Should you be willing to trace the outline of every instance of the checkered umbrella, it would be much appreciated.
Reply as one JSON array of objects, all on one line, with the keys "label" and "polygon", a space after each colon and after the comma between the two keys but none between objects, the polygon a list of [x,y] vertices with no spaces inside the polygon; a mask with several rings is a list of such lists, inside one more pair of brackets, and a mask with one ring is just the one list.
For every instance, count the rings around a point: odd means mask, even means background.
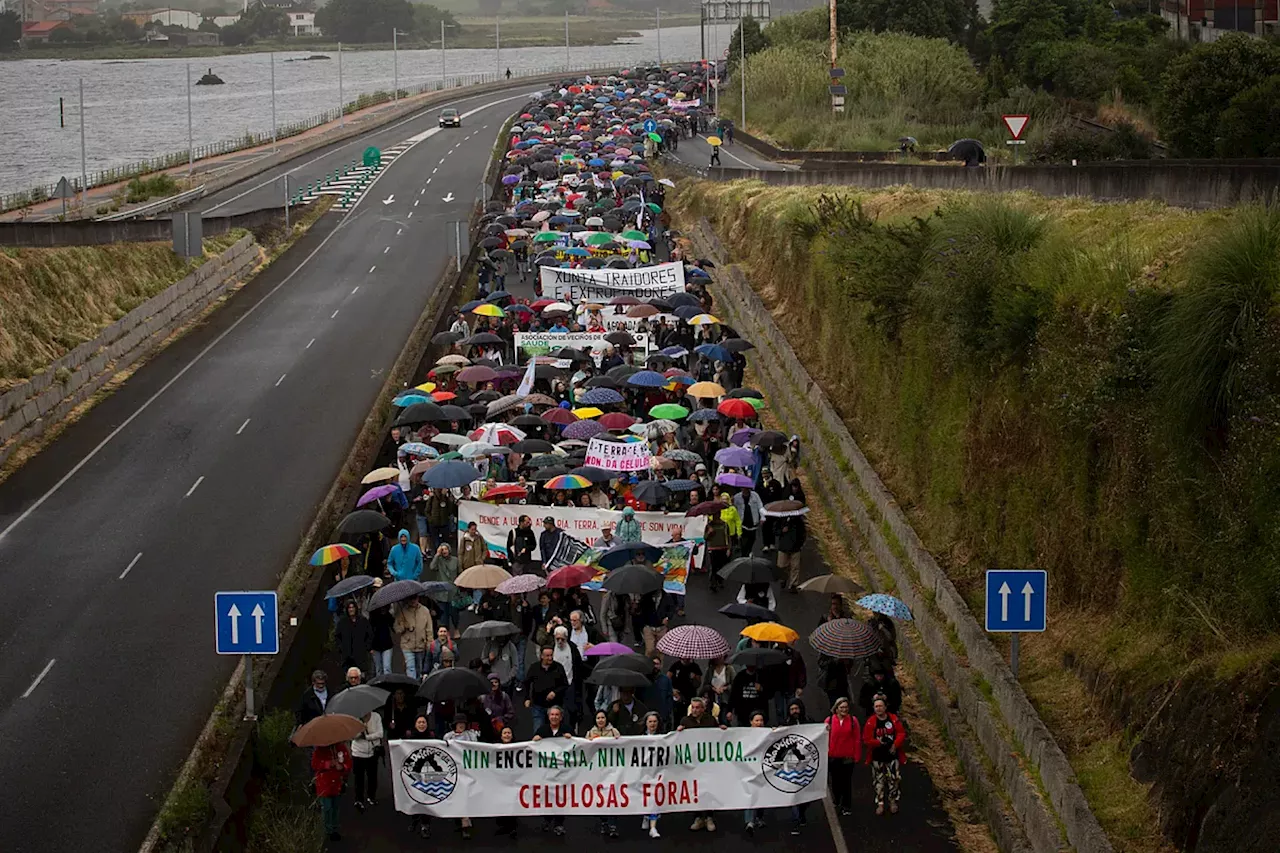
[{"label": "checkered umbrella", "polygon": [[858,620],[850,618],[840,618],[823,623],[810,634],[809,641],[814,649],[826,655],[839,659],[859,659],[876,654],[881,648],[880,636],[868,625]]},{"label": "checkered umbrella", "polygon": [[514,576],[500,583],[494,590],[500,594],[513,595],[523,594],[537,590],[545,586],[546,582],[541,576],[532,573]]},{"label": "checkered umbrella", "polygon": [[674,628],[664,634],[659,640],[657,646],[658,650],[672,657],[699,659],[710,659],[730,654],[730,647],[720,633],[709,627],[697,625],[682,625]]}]

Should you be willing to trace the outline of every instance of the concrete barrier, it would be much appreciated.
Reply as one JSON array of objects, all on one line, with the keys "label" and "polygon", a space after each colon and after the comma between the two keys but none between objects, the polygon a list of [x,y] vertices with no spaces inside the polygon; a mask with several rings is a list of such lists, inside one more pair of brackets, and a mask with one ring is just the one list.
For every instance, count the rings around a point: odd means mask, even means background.
[{"label": "concrete barrier", "polygon": [[[0,222],[0,245],[35,248],[49,248],[67,246],[104,245],[125,242],[168,242],[172,240],[172,219],[166,217],[151,219],[136,219],[109,221],[97,220],[76,220],[64,222]],[[238,228],[253,229],[269,225],[283,224],[284,208],[267,208],[230,215],[203,218],[203,237],[212,237]],[[290,209],[294,217],[300,216],[306,210],[304,206]]]},{"label": "concrete barrier", "polygon": [[[821,387],[813,380],[763,302],[737,268],[728,264],[729,256],[705,219],[690,232],[703,251],[722,262],[717,280],[720,310],[763,354],[754,362],[774,389],[769,397],[777,402],[790,398],[800,410],[789,424],[815,448],[808,456],[824,466],[826,484],[848,509],[879,566],[893,581],[895,594],[906,602],[915,616],[914,625],[1000,781],[1029,844],[1036,853],[1052,853],[1069,847],[1080,853],[1111,853],[1112,847],[1084,797],[1071,766],[1008,667],[976,621],[963,598],[921,542],[895,500],[859,448]],[[846,462],[854,477],[841,471],[835,460]]]},{"label": "concrete barrier", "polygon": [[708,171],[715,180],[753,179],[774,185],[850,185],[868,188],[885,188],[894,186],[991,192],[1032,191],[1047,196],[1087,197],[1100,201],[1156,200],[1174,206],[1198,209],[1225,207],[1270,199],[1280,190],[1280,163],[1176,162],[1145,161],[1141,163],[1097,163],[1079,166],[1058,165],[996,166],[973,168],[877,163],[846,163],[808,170],[767,171],[716,167]]},{"label": "concrete barrier", "polygon": [[21,445],[36,437],[101,388],[113,375],[154,351],[161,342],[225,292],[258,264],[259,249],[251,236],[246,236],[215,258],[206,261],[186,277],[140,305],[102,331],[97,337],[74,348],[30,379],[0,395],[0,465]]}]

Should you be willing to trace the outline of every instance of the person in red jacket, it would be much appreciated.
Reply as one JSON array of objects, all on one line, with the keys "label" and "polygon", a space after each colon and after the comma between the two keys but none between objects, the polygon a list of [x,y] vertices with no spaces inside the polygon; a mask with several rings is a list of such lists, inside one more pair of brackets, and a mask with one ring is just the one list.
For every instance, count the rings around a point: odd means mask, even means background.
[{"label": "person in red jacket", "polygon": [[340,743],[330,746],[317,748],[312,752],[311,766],[315,776],[315,789],[321,803],[324,827],[331,841],[341,840],[339,832],[338,802],[342,791],[345,778],[352,770],[352,759],[347,743]]},{"label": "person in red jacket", "polygon": [[886,800],[890,813],[898,813],[900,794],[900,765],[906,761],[903,747],[906,737],[905,729],[896,715],[888,711],[887,703],[884,695],[876,695],[873,706],[874,714],[868,718],[863,728],[863,742],[866,759],[871,765],[877,815],[884,815]]},{"label": "person in red jacket", "polygon": [[829,736],[829,774],[834,806],[845,816],[852,814],[852,778],[855,765],[860,761],[862,754],[862,734],[859,722],[851,713],[849,699],[841,697],[834,702],[831,715],[825,721]]}]

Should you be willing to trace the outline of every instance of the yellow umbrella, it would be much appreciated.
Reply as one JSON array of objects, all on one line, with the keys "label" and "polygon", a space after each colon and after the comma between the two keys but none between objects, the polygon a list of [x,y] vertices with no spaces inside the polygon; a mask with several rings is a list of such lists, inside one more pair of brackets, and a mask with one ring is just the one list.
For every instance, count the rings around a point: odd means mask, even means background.
[{"label": "yellow umbrella", "polygon": [[398,478],[400,471],[392,467],[381,467],[370,472],[363,477],[361,483],[366,485],[385,481]]},{"label": "yellow umbrella", "polygon": [[582,408],[572,410],[572,413],[580,419],[586,419],[598,417],[602,415],[603,411],[596,407],[584,407]]},{"label": "yellow umbrella", "polygon": [[796,642],[799,638],[798,632],[788,627],[774,622],[762,622],[747,627],[739,633],[759,642],[784,643],[788,644]]},{"label": "yellow umbrella", "polygon": [[708,143],[713,146],[718,146],[722,144],[722,140],[717,136],[710,136],[706,138]]},{"label": "yellow umbrella", "polygon": [[612,174],[612,180],[616,180],[624,176],[625,173],[618,171],[614,171]]},{"label": "yellow umbrella", "polygon": [[425,382],[415,387],[415,389],[428,394],[436,390],[437,386],[434,382]]},{"label": "yellow umbrella", "polygon": [[726,391],[722,386],[716,383],[708,381],[702,381],[689,386],[686,394],[695,398],[718,398],[724,396]]},{"label": "yellow umbrella", "polygon": [[505,317],[505,313],[503,309],[491,303],[483,303],[472,309],[471,313],[482,316],[495,317]]},{"label": "yellow umbrella", "polygon": [[719,324],[723,321],[710,314],[700,314],[695,316],[688,321],[690,325],[702,325]]}]

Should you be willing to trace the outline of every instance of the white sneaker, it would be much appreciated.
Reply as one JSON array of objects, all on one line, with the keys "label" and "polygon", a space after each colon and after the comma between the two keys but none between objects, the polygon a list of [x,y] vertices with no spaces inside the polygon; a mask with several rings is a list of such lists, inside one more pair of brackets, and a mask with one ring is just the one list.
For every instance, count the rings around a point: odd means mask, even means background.
[{"label": "white sneaker", "polygon": [[697,817],[690,827],[691,831],[696,831],[703,830],[707,823],[705,819],[701,817]]},{"label": "white sneaker", "polygon": [[651,823],[649,830],[649,836],[652,838],[661,838],[658,829],[657,822],[655,821]]},{"label": "white sneaker", "polygon": [[650,820],[647,816],[642,819],[642,824],[641,826],[642,830],[648,830],[650,827]]},{"label": "white sneaker", "polygon": [[710,832],[714,832],[716,829],[716,825],[713,818],[708,817],[705,821],[705,825],[706,831]]}]

